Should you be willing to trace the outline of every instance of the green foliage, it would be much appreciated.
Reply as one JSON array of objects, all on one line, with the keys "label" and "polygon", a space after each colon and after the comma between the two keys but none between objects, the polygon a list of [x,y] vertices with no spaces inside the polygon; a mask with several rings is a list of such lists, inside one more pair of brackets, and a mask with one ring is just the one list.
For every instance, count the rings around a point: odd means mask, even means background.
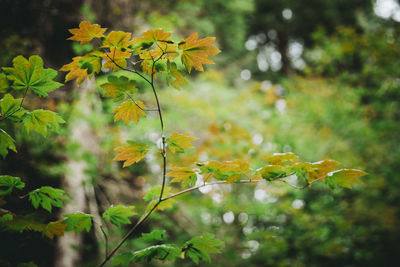
[{"label": "green foliage", "polygon": [[68,218],[63,221],[64,222],[62,223],[67,225],[65,230],[68,231],[74,231],[75,233],[79,233],[84,231],[89,232],[92,226],[92,221],[93,215],[87,214],[80,212],[76,212],[74,213],[68,214],[64,214],[64,216]]},{"label": "green foliage", "polygon": [[351,183],[356,183],[358,184],[362,182],[358,179],[358,178],[367,174],[366,173],[362,171],[353,169],[343,169],[341,170],[335,171],[327,174],[326,177],[326,182],[331,188],[335,188],[338,186],[349,188],[351,189]]},{"label": "green foliage", "polygon": [[21,107],[22,103],[22,99],[14,99],[14,98],[11,94],[7,94],[0,100],[0,104],[1,112],[2,116],[5,117],[9,118],[15,121],[20,121],[22,116],[26,113],[26,110],[25,110]]},{"label": "green foliage", "polygon": [[155,243],[164,241],[166,238],[166,232],[165,230],[155,229],[148,233],[142,233],[140,240],[141,240],[148,243]]},{"label": "green foliage", "polygon": [[15,177],[7,175],[1,175],[0,178],[0,197],[11,194],[14,188],[18,189],[22,189],[25,187],[25,183],[23,183],[19,177]]},{"label": "green foliage", "polygon": [[207,262],[212,262],[209,254],[216,253],[221,253],[219,248],[223,243],[221,240],[214,239],[214,235],[210,234],[206,234],[199,237],[195,237],[185,243],[182,250],[185,254],[185,257],[189,257],[191,260],[197,264],[199,263],[199,260],[203,260]]},{"label": "green foliage", "polygon": [[60,189],[53,188],[49,186],[44,186],[42,187],[37,189],[29,193],[29,199],[36,210],[39,206],[51,213],[53,207],[62,207],[63,205],[63,200],[70,198],[65,194],[64,190]]},{"label": "green foliage", "polygon": [[30,57],[29,61],[25,58],[23,56],[19,56],[13,59],[13,68],[3,68],[7,75],[7,79],[12,80],[12,87],[17,90],[29,88],[37,95],[43,97],[47,97],[49,92],[53,91],[63,85],[52,80],[57,77],[57,71],[50,69],[43,69],[43,61],[40,57],[35,55]]},{"label": "green foliage", "polygon": [[59,132],[59,125],[66,122],[57,114],[51,111],[47,110],[38,109],[28,113],[24,116],[23,120],[23,124],[25,129],[28,134],[33,130],[39,133],[45,137],[48,131]]},{"label": "green foliage", "polygon": [[17,152],[14,139],[10,136],[2,129],[0,129],[0,154],[4,159],[7,154],[8,154],[8,150],[12,150],[15,152]]},{"label": "green foliage", "polygon": [[131,217],[137,214],[134,210],[135,210],[135,206],[130,206],[118,205],[116,206],[112,205],[103,213],[102,217],[108,220],[109,221],[113,224],[119,227],[123,224],[130,224],[131,222],[128,217]]}]

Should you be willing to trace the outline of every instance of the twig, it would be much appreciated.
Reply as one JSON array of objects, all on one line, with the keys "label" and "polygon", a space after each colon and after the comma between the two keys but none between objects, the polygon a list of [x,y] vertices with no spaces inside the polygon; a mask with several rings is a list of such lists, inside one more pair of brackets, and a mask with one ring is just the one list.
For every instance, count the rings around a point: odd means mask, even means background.
[{"label": "twig", "polygon": [[20,110],[21,110],[22,106],[28,90],[29,88],[28,86],[25,90],[23,97],[20,104],[19,108],[14,111],[6,116],[0,119],[0,121],[2,121],[6,119],[14,114]]}]

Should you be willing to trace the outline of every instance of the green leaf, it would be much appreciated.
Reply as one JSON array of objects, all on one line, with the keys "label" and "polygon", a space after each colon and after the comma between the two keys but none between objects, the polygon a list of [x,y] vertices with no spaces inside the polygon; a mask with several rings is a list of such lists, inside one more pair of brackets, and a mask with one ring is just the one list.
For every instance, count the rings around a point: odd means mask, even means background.
[{"label": "green leaf", "polygon": [[15,145],[15,142],[13,138],[7,134],[4,130],[0,129],[0,154],[4,159],[8,152],[9,149],[15,151],[13,152],[17,152]]},{"label": "green leaf", "polygon": [[43,234],[47,236],[48,238],[53,239],[55,235],[59,236],[63,236],[64,235],[65,227],[66,229],[67,225],[63,224],[63,219],[57,221],[48,223],[45,227],[43,231]]},{"label": "green leaf", "polygon": [[173,244],[163,244],[161,245],[157,245],[145,248],[145,249],[140,250],[133,253],[134,257],[134,260],[138,262],[143,261],[149,262],[153,259],[158,259],[163,261],[167,260],[171,260],[171,261],[180,256],[181,250],[180,248]]},{"label": "green leaf", "polygon": [[54,132],[58,132],[59,128],[59,124],[66,123],[58,114],[48,110],[38,109],[40,110],[35,110],[26,114],[23,118],[23,124],[28,134],[32,130],[33,130],[45,136],[47,135],[47,131],[49,130]]},{"label": "green leaf", "polygon": [[112,75],[107,78],[108,82],[100,86],[105,90],[104,96],[107,97],[113,98],[114,101],[121,101],[125,98],[127,93],[129,94],[134,93],[138,90],[137,89],[134,83],[126,77],[122,76],[118,77]]},{"label": "green leaf", "polygon": [[13,220],[13,215],[9,213],[7,213],[1,216],[0,217],[0,224],[4,224],[5,223]]},{"label": "green leaf", "polygon": [[23,109],[21,105],[22,101],[22,99],[14,99],[14,97],[10,94],[6,94],[0,101],[0,106],[2,118],[7,117],[16,121],[20,121],[22,116],[27,112],[27,111]]},{"label": "green leaf", "polygon": [[134,254],[130,252],[126,252],[128,253],[123,253],[116,256],[112,258],[111,262],[112,264],[112,266],[118,266],[120,265],[124,267],[128,266],[130,263],[134,261]]},{"label": "green leaf", "polygon": [[12,220],[5,223],[6,229],[7,230],[11,231],[22,232],[25,230],[40,232],[44,231],[46,224],[40,223],[37,219],[33,218],[32,214],[28,215],[22,216],[15,216]]},{"label": "green leaf", "polygon": [[11,193],[14,188],[18,189],[22,189],[25,187],[25,183],[23,183],[19,177],[15,177],[7,175],[1,175],[0,178],[0,197],[2,197]]},{"label": "green leaf", "polygon": [[85,230],[87,231],[85,232],[89,232],[92,226],[92,221],[93,215],[87,214],[80,212],[74,212],[76,213],[67,214],[63,215],[68,218],[63,221],[63,224],[67,224],[66,231],[74,231],[75,233],[79,233]]},{"label": "green leaf", "polygon": [[277,165],[268,165],[257,170],[257,174],[261,174],[262,178],[268,181],[272,181],[279,178],[285,177],[291,174],[292,171],[289,169],[285,167]]},{"label": "green leaf", "polygon": [[325,180],[326,184],[330,186],[331,188],[335,188],[339,186],[352,189],[351,184],[352,183],[358,183],[358,184],[362,183],[359,179],[359,177],[364,176],[368,173],[359,170],[353,169],[342,169],[332,172],[328,173]]},{"label": "green leaf", "polygon": [[43,69],[43,60],[39,56],[35,55],[29,58],[29,61],[25,58],[23,56],[19,56],[13,59],[13,68],[3,68],[7,75],[8,79],[13,81],[12,87],[17,90],[29,88],[37,95],[42,97],[46,97],[49,95],[46,93],[53,91],[63,85],[52,80],[57,77],[57,71],[50,69]]},{"label": "green leaf", "polygon": [[141,240],[145,242],[151,243],[152,242],[160,242],[165,240],[166,236],[166,231],[164,230],[156,229],[149,233],[143,233],[140,239]]},{"label": "green leaf", "polygon": [[119,227],[120,227],[120,224],[130,224],[131,222],[128,218],[133,216],[137,214],[134,210],[135,208],[134,206],[130,206],[116,205],[118,206],[111,205],[108,209],[108,210],[104,212],[102,216],[103,218],[108,220],[113,224]]},{"label": "green leaf", "polygon": [[33,205],[36,210],[39,206],[40,205],[44,209],[50,212],[52,211],[52,207],[62,207],[63,205],[62,199],[63,200],[69,199],[70,198],[66,195],[64,190],[60,189],[53,188],[49,186],[44,186],[40,188],[33,191],[29,193],[29,198]]},{"label": "green leaf", "polygon": [[224,243],[220,240],[214,239],[214,235],[210,234],[205,234],[205,235],[198,237],[193,238],[185,243],[182,249],[184,252],[186,257],[188,257],[198,265],[200,259],[208,262],[212,262],[210,257],[209,254],[214,253],[220,253],[219,247]]},{"label": "green leaf", "polygon": [[5,93],[9,86],[8,80],[5,74],[6,73],[0,73],[0,93]]}]

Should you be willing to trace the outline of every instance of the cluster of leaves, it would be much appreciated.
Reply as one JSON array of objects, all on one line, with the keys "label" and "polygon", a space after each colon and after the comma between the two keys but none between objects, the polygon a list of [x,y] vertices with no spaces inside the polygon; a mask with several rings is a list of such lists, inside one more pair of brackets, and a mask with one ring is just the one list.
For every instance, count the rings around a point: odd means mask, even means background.
[{"label": "cluster of leaves", "polygon": [[223,243],[222,241],[215,239],[212,234],[207,234],[193,238],[182,245],[178,245],[170,243],[165,243],[167,238],[166,231],[157,229],[149,233],[143,233],[139,240],[142,241],[148,245],[152,244],[152,245],[141,250],[123,253],[113,258],[112,262],[113,266],[127,266],[131,263],[138,262],[149,262],[154,259],[163,261],[168,260],[172,261],[178,258],[188,258],[197,264],[202,260],[207,262],[211,262],[210,254],[220,252],[220,247]]}]

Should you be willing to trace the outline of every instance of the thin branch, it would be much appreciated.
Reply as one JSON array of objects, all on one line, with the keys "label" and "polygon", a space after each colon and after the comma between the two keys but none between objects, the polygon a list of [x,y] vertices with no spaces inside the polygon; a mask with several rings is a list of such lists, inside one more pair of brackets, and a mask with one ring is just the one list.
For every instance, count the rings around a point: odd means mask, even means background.
[{"label": "thin branch", "polygon": [[0,121],[2,121],[6,119],[14,114],[20,110],[21,110],[22,106],[28,90],[29,88],[28,86],[25,90],[22,100],[20,104],[19,108],[14,111],[6,116],[0,119]]},{"label": "thin branch", "polygon": [[131,101],[132,100],[137,107],[143,111],[158,111],[158,109],[144,109],[138,105],[138,103],[129,95],[131,94],[126,93],[128,97],[128,99],[129,97]]},{"label": "thin branch", "polygon": [[108,255],[108,237],[103,228],[101,224],[99,224],[99,229],[100,227],[101,231],[103,234],[105,238],[105,256],[107,259]]}]

